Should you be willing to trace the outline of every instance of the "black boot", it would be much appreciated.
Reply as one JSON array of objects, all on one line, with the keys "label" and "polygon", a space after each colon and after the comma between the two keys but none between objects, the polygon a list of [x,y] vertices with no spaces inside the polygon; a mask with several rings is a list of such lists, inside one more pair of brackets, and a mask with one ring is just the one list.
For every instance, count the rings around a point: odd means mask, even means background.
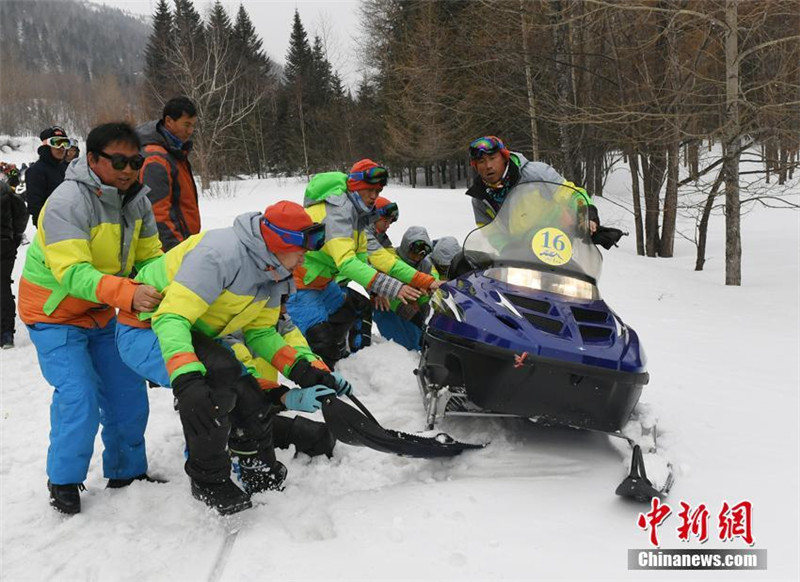
[{"label": "black boot", "polygon": [[283,449],[288,448],[290,444],[294,444],[296,451],[312,457],[324,454],[331,459],[336,440],[325,423],[314,421],[301,416],[289,417],[279,415],[274,418],[273,431],[273,439],[275,447]]},{"label": "black boot", "polygon": [[135,477],[124,479],[109,479],[106,488],[123,488],[128,486],[134,482],[132,481],[146,481],[152,483],[167,483],[167,480],[152,477],[144,473]]},{"label": "black boot", "polygon": [[215,483],[201,482],[191,478],[191,487],[192,495],[197,499],[205,503],[210,507],[216,509],[221,515],[228,515],[236,513],[252,507],[250,496],[239,488],[229,479],[221,483]]},{"label": "black boot", "polygon": [[347,346],[347,329],[340,326],[334,325],[327,321],[325,321],[309,328],[304,335],[313,352],[322,358],[325,364],[333,371],[336,363],[348,355]]},{"label": "black boot", "polygon": [[244,488],[250,495],[270,490],[279,491],[283,490],[283,484],[288,472],[285,466],[280,462],[276,460],[271,464],[259,459],[257,455],[235,456],[234,461],[237,465],[236,470]]},{"label": "black boot", "polygon": [[50,505],[54,507],[57,511],[67,514],[76,514],[81,512],[81,504],[79,491],[86,491],[83,483],[58,485],[52,483],[48,480],[47,485],[50,495]]}]

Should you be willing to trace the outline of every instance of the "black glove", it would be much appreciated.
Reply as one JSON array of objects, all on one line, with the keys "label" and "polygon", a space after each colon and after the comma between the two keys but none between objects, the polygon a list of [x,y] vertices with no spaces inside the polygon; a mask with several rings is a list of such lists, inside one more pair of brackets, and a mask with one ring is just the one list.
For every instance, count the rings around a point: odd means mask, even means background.
[{"label": "black glove", "polygon": [[290,371],[288,378],[303,388],[305,388],[321,384],[336,391],[339,389],[338,384],[335,378],[330,372],[313,367],[310,362],[304,359],[299,359]]},{"label": "black glove", "polygon": [[214,429],[221,426],[219,421],[220,411],[213,398],[212,393],[203,375],[197,371],[185,373],[179,376],[172,382],[173,392],[177,400],[177,407],[179,411],[181,420],[185,428],[197,435],[209,434]]},{"label": "black glove", "polygon": [[591,238],[593,243],[601,246],[609,251],[612,247],[617,246],[617,242],[624,236],[629,234],[619,229],[601,226],[599,226]]}]

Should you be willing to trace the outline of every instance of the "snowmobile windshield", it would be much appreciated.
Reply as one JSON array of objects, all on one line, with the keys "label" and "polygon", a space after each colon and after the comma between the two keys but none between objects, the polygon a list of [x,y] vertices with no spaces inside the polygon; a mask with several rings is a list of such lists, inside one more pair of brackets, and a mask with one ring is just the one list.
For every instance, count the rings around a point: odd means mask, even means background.
[{"label": "snowmobile windshield", "polygon": [[542,278],[561,281],[561,285],[582,285],[587,288],[576,291],[572,289],[550,289],[568,295],[596,295],[596,283],[602,270],[602,256],[591,240],[588,215],[588,201],[585,194],[567,185],[544,182],[533,182],[519,185],[509,192],[503,205],[493,221],[469,234],[464,243],[465,259],[476,268],[486,270],[486,276],[523,286],[538,287]]}]

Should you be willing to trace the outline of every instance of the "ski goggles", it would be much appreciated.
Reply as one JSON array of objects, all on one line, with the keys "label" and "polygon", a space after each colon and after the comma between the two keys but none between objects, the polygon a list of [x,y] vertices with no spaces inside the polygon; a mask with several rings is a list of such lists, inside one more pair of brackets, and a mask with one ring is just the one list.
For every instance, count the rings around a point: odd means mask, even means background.
[{"label": "ski goggles", "polygon": [[423,240],[418,240],[411,243],[409,247],[410,252],[424,257],[428,255],[433,251],[430,244]]},{"label": "ski goggles", "polygon": [[363,171],[350,173],[348,176],[349,179],[357,181],[362,181],[368,184],[385,186],[388,181],[388,171],[386,168],[379,166],[375,166]]},{"label": "ski goggles", "polygon": [[67,149],[78,145],[77,140],[71,138],[58,136],[54,136],[41,141],[41,145],[56,148]]},{"label": "ski goggles", "polygon": [[486,136],[477,139],[470,143],[469,148],[469,156],[471,160],[476,160],[486,155],[490,155],[496,153],[505,148],[504,143],[499,138],[492,136]]},{"label": "ski goggles", "polygon": [[288,230],[269,222],[266,218],[260,219],[264,225],[280,237],[283,242],[294,246],[298,246],[311,251],[318,251],[325,245],[325,227],[324,223],[315,223],[301,230]]},{"label": "ski goggles", "polygon": [[381,208],[377,208],[376,211],[380,218],[385,218],[391,222],[396,222],[399,217],[399,209],[396,203],[392,202]]},{"label": "ski goggles", "polygon": [[126,166],[130,166],[131,169],[137,171],[143,166],[145,158],[140,153],[133,156],[127,157],[121,154],[109,154],[101,151],[96,154],[109,160],[113,169],[120,171],[125,169]]}]

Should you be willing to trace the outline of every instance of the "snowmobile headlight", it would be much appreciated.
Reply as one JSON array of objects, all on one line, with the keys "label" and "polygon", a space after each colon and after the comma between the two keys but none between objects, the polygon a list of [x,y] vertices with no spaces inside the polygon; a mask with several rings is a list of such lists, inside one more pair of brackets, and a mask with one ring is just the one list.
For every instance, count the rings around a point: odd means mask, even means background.
[{"label": "snowmobile headlight", "polygon": [[455,301],[451,295],[442,289],[437,289],[431,297],[430,303],[434,311],[456,320],[460,322],[464,322],[463,311],[461,308]]},{"label": "snowmobile headlight", "polygon": [[497,267],[489,269],[485,272],[486,276],[513,285],[567,296],[580,299],[591,300],[600,298],[596,286],[591,283],[576,278],[563,275],[530,269],[511,267]]}]

